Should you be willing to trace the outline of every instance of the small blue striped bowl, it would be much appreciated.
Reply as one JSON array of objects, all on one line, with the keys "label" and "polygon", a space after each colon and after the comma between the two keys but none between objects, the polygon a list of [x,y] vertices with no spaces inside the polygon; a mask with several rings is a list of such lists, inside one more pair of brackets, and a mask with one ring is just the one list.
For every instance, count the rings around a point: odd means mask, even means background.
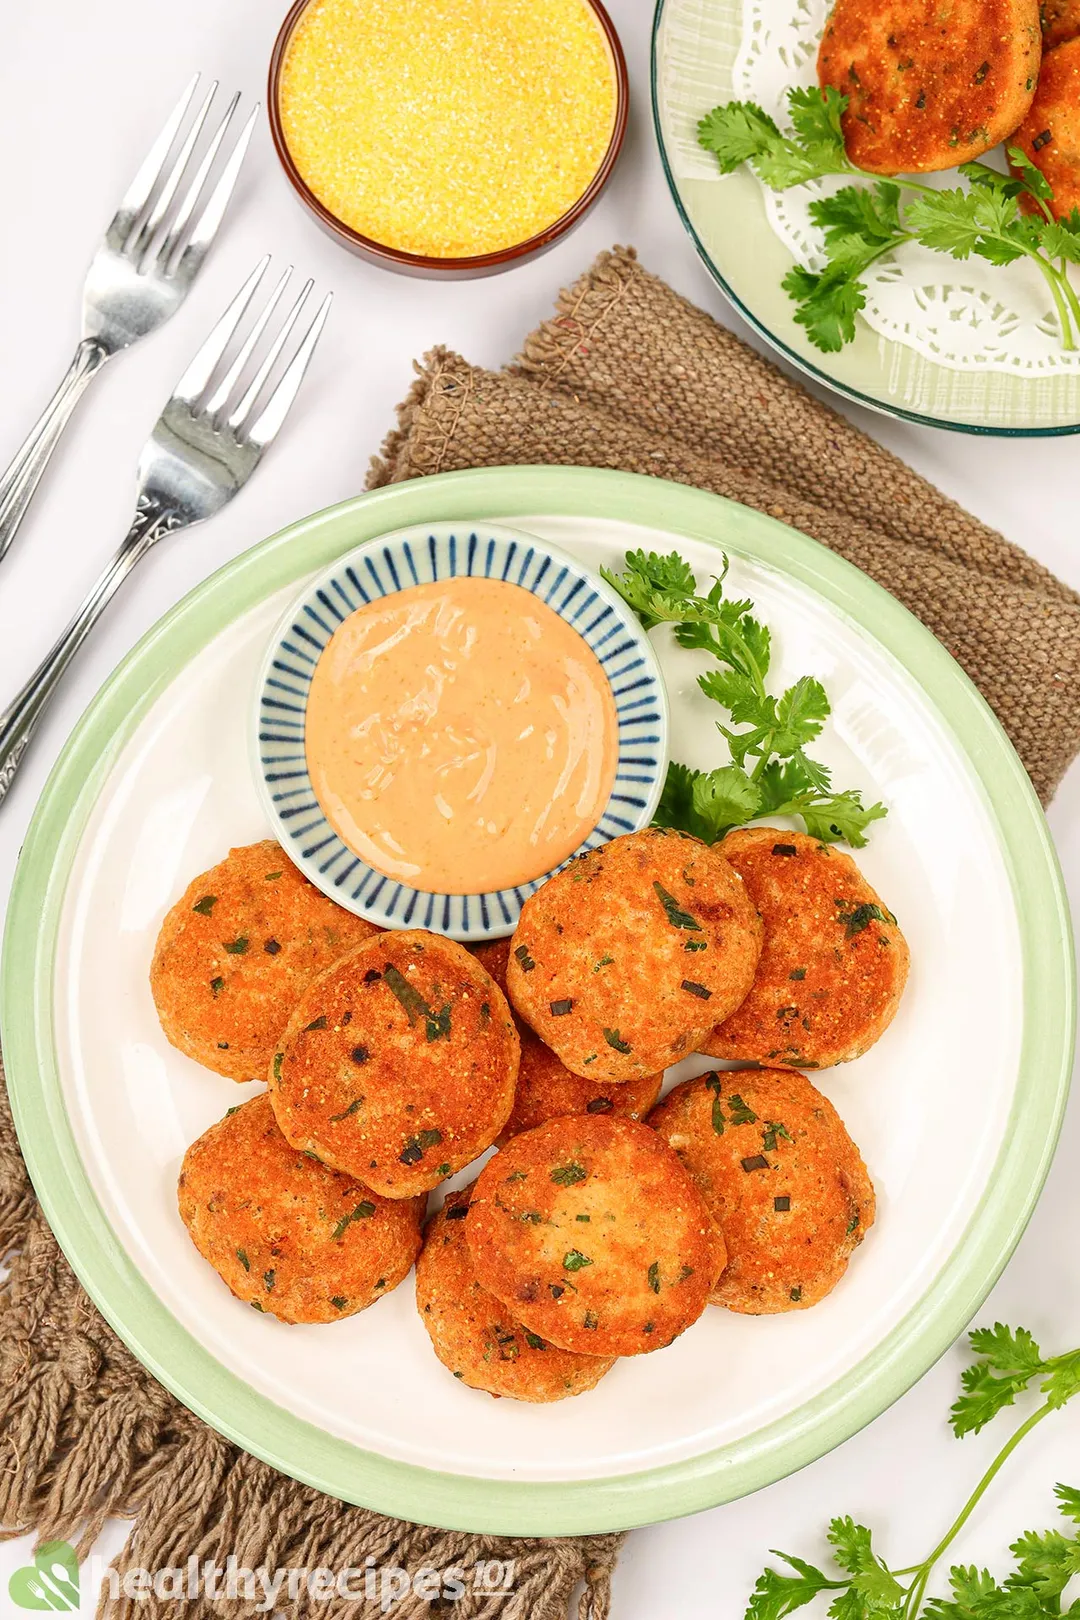
[{"label": "small blue striped bowl", "polygon": [[424,928],[462,941],[477,942],[512,933],[524,902],[552,873],[516,887],[482,894],[439,894],[416,890],[369,867],[341,840],[326,818],[311,786],[304,749],[306,705],[314,668],[336,628],[357,608],[411,586],[464,575],[505,580],[528,589],[580,633],[600,662],[609,681],[618,714],[619,754],[614,788],[600,821],[574,854],[579,854],[650,824],[666,775],[668,718],[665,686],[653,651],[638,621],[614,591],[573,557],[538,537],[488,523],[447,523],[385,535],[366,542],[309,583],[274,633],[259,679],[254,726],[256,782],[276,835],[296,865],[324,892],[343,907],[386,928]]}]

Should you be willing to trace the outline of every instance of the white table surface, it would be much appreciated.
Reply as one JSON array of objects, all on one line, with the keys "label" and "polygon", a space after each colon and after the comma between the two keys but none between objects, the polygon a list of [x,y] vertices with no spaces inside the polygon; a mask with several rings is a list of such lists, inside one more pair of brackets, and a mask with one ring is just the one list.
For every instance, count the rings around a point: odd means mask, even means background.
[{"label": "white table surface", "polygon": [[[71,672],[0,814],[0,906],[5,902],[23,833],[52,763],[78,716],[116,663],[166,609],[217,566],[294,518],[360,491],[367,466],[412,378],[411,361],[440,342],[487,366],[502,363],[596,252],[616,242],[636,245],[644,263],[727,324],[740,325],[698,261],[670,202],[654,145],[648,99],[649,0],[608,0],[629,60],[634,105],[624,155],[606,196],[580,229],[545,258],[494,279],[443,285],[394,276],[347,257],[301,212],[277,167],[265,122],[259,129],[222,240],[184,308],[169,326],[110,367],[95,383],[4,568],[0,592],[0,694],[12,690],[41,656],[128,523],[136,453],[188,355],[249,268],[266,251],[336,292],[331,331],[309,375],[300,409],[251,486],[212,523],[160,548],[127,586]],[[189,74],[198,67],[252,97],[263,97],[265,64],[286,0],[188,0],[170,6],[138,0],[38,0],[5,7],[0,72],[0,354],[0,462],[6,461],[60,376],[76,338],[78,292],[85,264],[142,151]],[[883,1551],[899,1566],[917,1561],[938,1537],[996,1447],[997,1427],[960,1444],[944,1422],[965,1358],[955,1349],[884,1417],[817,1465],[738,1504],[631,1534],[616,1580],[614,1620],[736,1620],[769,1546],[816,1556],[828,1516],[849,1511],[881,1529]],[[1080,587],[1080,540],[1076,518],[1080,441],[999,441],[922,429],[844,407],[883,443],[1073,584]],[[1025,1323],[1056,1351],[1080,1344],[1080,1103],[1077,1097],[1039,1213],[980,1318]],[[1006,1546],[1022,1529],[1051,1524],[1054,1481],[1080,1485],[1080,1405],[1038,1431],[977,1515],[956,1551],[959,1559],[1003,1565]],[[1049,815],[1074,903],[1080,900],[1080,768],[1073,768]],[[0,1612],[7,1613],[6,1577],[27,1555],[25,1539],[0,1550]]]}]

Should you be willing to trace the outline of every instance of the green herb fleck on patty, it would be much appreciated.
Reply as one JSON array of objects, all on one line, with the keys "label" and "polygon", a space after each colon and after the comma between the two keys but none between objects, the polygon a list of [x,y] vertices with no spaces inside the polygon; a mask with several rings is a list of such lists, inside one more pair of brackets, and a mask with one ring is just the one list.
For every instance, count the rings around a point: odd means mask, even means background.
[{"label": "green herb fleck on patty", "polygon": [[623,1040],[618,1030],[603,1028],[603,1035],[608,1045],[621,1054],[629,1054],[632,1050],[631,1045]]},{"label": "green herb fleck on patty", "polygon": [[541,1351],[547,1350],[547,1344],[540,1336],[526,1330],[525,1335],[526,1342],[530,1348]]},{"label": "green herb fleck on patty", "polygon": [[192,910],[197,913],[204,916],[209,916],[217,902],[218,896],[208,894],[204,896],[192,906]]},{"label": "green herb fleck on patty", "polygon": [[530,954],[527,946],[521,945],[515,949],[513,954],[520,965],[523,972],[530,972],[535,968],[536,964]]},{"label": "green herb fleck on patty", "polygon": [[655,1295],[660,1293],[660,1271],[659,1262],[654,1261],[649,1267],[647,1272],[649,1286]]},{"label": "green herb fleck on patty", "polygon": [[737,1126],[757,1123],[758,1117],[754,1111],[748,1106],[740,1095],[734,1093],[729,1099],[729,1105],[732,1123]]},{"label": "green herb fleck on patty", "polygon": [[224,947],[225,951],[230,954],[243,954],[247,951],[249,942],[248,938],[244,936],[240,936],[230,942],[225,942]]},{"label": "green herb fleck on patty", "polygon": [[564,1187],[570,1187],[587,1179],[587,1171],[582,1165],[576,1162],[572,1162],[566,1165],[558,1167],[551,1172],[550,1178],[552,1182]]},{"label": "green herb fleck on patty", "polygon": [[408,1139],[399,1157],[400,1161],[405,1164],[415,1164],[421,1160],[428,1149],[441,1143],[443,1139],[441,1131],[434,1129],[425,1129]]},{"label": "green herb fleck on patty", "polygon": [[263,1273],[264,1285],[267,1291],[272,1291],[275,1285],[276,1277],[276,1270],[270,1269]]},{"label": "green herb fleck on patty", "polygon": [[236,1248],[236,1257],[246,1271],[250,1271],[250,1260],[245,1250],[241,1248]]},{"label": "green herb fleck on patty", "polygon": [[575,1248],[568,1251],[565,1255],[562,1263],[565,1270],[571,1272],[576,1272],[593,1263],[591,1259]]},{"label": "green herb fleck on patty", "polygon": [[714,1072],[705,1077],[705,1085],[707,1090],[713,1093],[713,1100],[711,1112],[711,1121],[714,1134],[723,1135],[725,1130],[725,1118],[722,1105],[722,1081],[720,1075]]},{"label": "green herb fleck on patty", "polygon": [[763,1147],[765,1152],[776,1151],[779,1139],[783,1139],[790,1143],[794,1144],[794,1139],[781,1122],[767,1121],[765,1125],[763,1140]]},{"label": "green herb fleck on patty", "polygon": [[304,1032],[310,1032],[327,1029],[327,1019],[325,1015],[321,1015],[304,1027]]},{"label": "green herb fleck on patty", "polygon": [[344,1111],[329,1118],[329,1122],[334,1123],[342,1121],[359,1111],[364,1104],[365,1100],[364,1096],[359,1096],[348,1105]]},{"label": "green herb fleck on patty", "polygon": [[347,1304],[347,1300],[345,1296],[331,1296],[330,1301],[331,1305],[337,1310],[343,1310]]},{"label": "green herb fleck on patty", "polygon": [[657,882],[653,882],[653,887],[664,909],[669,924],[675,928],[693,931],[702,931],[702,925],[690,914],[680,908],[676,899]]},{"label": "green herb fleck on patty", "polygon": [[846,900],[836,899],[840,920],[845,926],[845,937],[850,940],[866,929],[872,921],[896,924],[896,917],[875,903],[867,902],[851,910]]},{"label": "green herb fleck on patty", "polygon": [[225,985],[225,981],[223,977],[219,976],[214,978],[210,981],[210,988],[214,997],[216,998]]},{"label": "green herb fleck on patty", "polygon": [[376,1213],[376,1205],[368,1199],[360,1203],[350,1212],[341,1218],[335,1227],[332,1236],[332,1241],[340,1241],[351,1224],[356,1221],[369,1218]]}]

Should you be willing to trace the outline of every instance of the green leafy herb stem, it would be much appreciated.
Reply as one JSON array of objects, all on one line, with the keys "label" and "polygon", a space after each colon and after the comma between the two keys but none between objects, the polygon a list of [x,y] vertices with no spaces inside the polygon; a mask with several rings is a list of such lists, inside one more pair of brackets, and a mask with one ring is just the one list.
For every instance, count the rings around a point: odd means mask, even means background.
[{"label": "green leafy herb stem", "polygon": [[1080,1490],[1061,1485],[1055,1488],[1059,1512],[1076,1530],[1071,1536],[1057,1529],[1022,1534],[1010,1547],[1016,1566],[1001,1583],[987,1570],[954,1565],[949,1572],[950,1597],[925,1598],[934,1571],[1018,1446],[1043,1420],[1080,1393],[1080,1350],[1046,1359],[1029,1331],[998,1325],[972,1332],[969,1342],[979,1359],[962,1374],[963,1393],[952,1408],[951,1423],[957,1437],[977,1432],[1033,1385],[1037,1385],[1043,1401],[1002,1447],[946,1534],[920,1564],[893,1570],[874,1549],[872,1532],[849,1517],[832,1519],[827,1533],[837,1571],[829,1573],[792,1555],[777,1552],[792,1574],[768,1567],[758,1579],[746,1613],[746,1620],[780,1620],[827,1594],[831,1620],[1040,1620],[1044,1617],[1080,1617],[1080,1599],[1064,1611],[1060,1595],[1080,1569]]},{"label": "green leafy herb stem", "polygon": [[1007,175],[978,160],[958,166],[969,186],[938,189],[909,178],[882,179],[854,166],[847,156],[840,124],[848,99],[833,88],[793,88],[787,96],[791,131],[786,133],[754,102],[732,102],[715,108],[698,124],[699,143],[714,155],[723,174],[748,163],[765,186],[777,191],[827,176],[853,176],[857,181],[811,203],[810,218],[823,231],[825,264],[816,270],[797,264],[782,283],[797,306],[795,318],[816,348],[834,353],[854,339],[856,317],[867,303],[863,275],[876,260],[911,241],[962,261],[974,255],[999,266],[1027,257],[1038,267],[1052,294],[1063,350],[1075,351],[1080,330],[1080,300],[1068,274],[1068,264],[1080,264],[1080,210],[1058,221],[1048,206],[1053,188],[1018,146],[1006,148],[1013,172]]},{"label": "green leafy herb stem", "polygon": [[[716,721],[731,754],[731,764],[703,773],[671,761],[655,819],[657,825],[676,828],[713,844],[732,828],[765,817],[799,817],[809,834],[825,842],[845,841],[854,848],[866,845],[866,827],[887,814],[883,804],[865,806],[858,790],[834,791],[829,770],[805,751],[821,733],[831,707],[820,681],[805,675],[776,697],[766,687],[771,651],[770,629],[753,616],[753,603],[724,596],[727,561],[706,595],[700,595],[692,568],[679,554],[627,552],[622,573],[601,569],[603,575],[648,629],[670,622],[680,646],[709,653],[719,666],[698,677],[701,691],[729,714],[730,725]],[[685,929],[693,920],[678,922],[669,909],[669,920]]]}]

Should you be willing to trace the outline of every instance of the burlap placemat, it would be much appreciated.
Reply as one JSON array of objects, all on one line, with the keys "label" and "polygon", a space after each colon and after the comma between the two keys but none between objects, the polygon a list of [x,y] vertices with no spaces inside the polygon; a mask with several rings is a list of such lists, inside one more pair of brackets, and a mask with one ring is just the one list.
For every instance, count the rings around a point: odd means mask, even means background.
[{"label": "burlap placemat", "polygon": [[[499,374],[481,371],[441,349],[429,356],[368,481],[372,485],[458,468],[519,463],[583,464],[627,469],[688,483],[740,500],[812,534],[875,577],[927,623],[978,683],[1005,725],[1045,801],[1080,746],[1080,598],[1031,559],[963,511],[907,468],[619,251],[605,255],[560,302],[558,315],[529,338],[518,364]],[[136,1521],[117,1570],[160,1570],[235,1557],[240,1567],[342,1570],[366,1565],[471,1569],[488,1559],[516,1562],[512,1594],[467,1591],[440,1611],[465,1620],[562,1620],[579,1585],[581,1620],[601,1620],[607,1613],[618,1536],[541,1540],[485,1538],[439,1532],[343,1505],[274,1472],[216,1435],[166,1393],[119,1343],[76,1282],[35,1203],[0,1086],[0,1248],[10,1267],[0,1298],[0,1522],[8,1536],[34,1529],[40,1540],[64,1539],[85,1551],[108,1516]],[[278,1607],[299,1619],[378,1613],[379,1601],[312,1600],[305,1589]],[[178,1613],[172,1597],[111,1599],[106,1591],[101,1608],[113,1620]],[[185,1616],[254,1615],[259,1598],[213,1603],[201,1596],[182,1605]],[[415,1593],[391,1609],[402,1620],[441,1612]]]}]

